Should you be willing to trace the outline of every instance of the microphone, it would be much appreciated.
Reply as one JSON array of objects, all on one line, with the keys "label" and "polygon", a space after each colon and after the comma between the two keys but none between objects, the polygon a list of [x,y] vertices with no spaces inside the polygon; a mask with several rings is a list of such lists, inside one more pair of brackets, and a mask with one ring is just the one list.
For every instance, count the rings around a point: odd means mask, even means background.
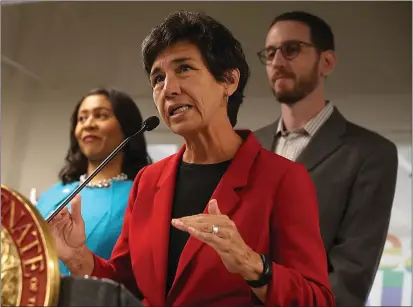
[{"label": "microphone", "polygon": [[153,131],[160,123],[160,119],[156,116],[151,116],[144,121],[142,126],[140,130],[136,132],[132,135],[125,139],[116,149],[96,168],[94,172],[87,177],[85,181],[76,188],[46,219],[47,223],[48,223],[68,204],[87,184],[107,165],[123,148],[132,138],[141,133],[147,131]]}]

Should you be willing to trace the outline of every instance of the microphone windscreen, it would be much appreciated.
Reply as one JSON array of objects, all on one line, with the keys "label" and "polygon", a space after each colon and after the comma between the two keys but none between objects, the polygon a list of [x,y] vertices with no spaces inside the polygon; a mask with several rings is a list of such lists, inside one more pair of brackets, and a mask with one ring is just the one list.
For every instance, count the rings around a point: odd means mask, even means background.
[{"label": "microphone windscreen", "polygon": [[160,121],[158,117],[156,116],[151,116],[145,120],[143,124],[146,128],[146,131],[151,131],[157,127],[160,123]]}]

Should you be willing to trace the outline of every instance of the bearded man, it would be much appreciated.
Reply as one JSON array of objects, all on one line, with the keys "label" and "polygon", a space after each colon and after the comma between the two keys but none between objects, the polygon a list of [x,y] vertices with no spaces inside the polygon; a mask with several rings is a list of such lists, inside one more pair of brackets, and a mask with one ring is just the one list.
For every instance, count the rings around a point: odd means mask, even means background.
[{"label": "bearded man", "polygon": [[[266,37],[265,48],[258,53],[258,57],[265,66],[272,92],[281,106],[281,117],[275,122],[256,131],[255,135],[266,149],[284,157],[302,164],[307,168],[316,186],[319,205],[320,227],[329,263],[329,277],[337,306],[365,306],[380,261],[388,230],[395,190],[398,162],[396,145],[378,134],[347,121],[334,105],[326,99],[325,88],[325,81],[335,67],[336,61],[333,33],[329,25],[320,18],[309,13],[297,11],[284,13],[275,18],[270,27]],[[301,193],[298,185],[296,193]]]}]

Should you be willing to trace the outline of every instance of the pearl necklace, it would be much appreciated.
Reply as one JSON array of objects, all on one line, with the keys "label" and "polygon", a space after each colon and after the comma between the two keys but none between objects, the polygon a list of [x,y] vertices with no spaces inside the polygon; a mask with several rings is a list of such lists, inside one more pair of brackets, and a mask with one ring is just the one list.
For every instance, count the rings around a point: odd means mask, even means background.
[{"label": "pearl necklace", "polygon": [[[111,186],[112,179],[114,181],[125,181],[129,178],[128,177],[126,174],[122,173],[118,175],[109,179],[104,179],[94,183],[90,182],[86,185],[87,187],[96,188],[107,188]],[[84,174],[80,176],[80,183],[83,183],[86,179],[87,178],[86,174]]]}]

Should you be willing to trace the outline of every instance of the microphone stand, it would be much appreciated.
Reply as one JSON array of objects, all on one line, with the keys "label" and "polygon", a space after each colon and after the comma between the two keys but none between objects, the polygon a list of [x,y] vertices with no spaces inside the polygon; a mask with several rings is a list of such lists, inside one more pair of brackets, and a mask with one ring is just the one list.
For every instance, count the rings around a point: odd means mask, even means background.
[{"label": "microphone stand", "polygon": [[51,214],[47,217],[46,222],[49,223],[79,192],[98,174],[114,157],[118,153],[122,150],[125,145],[135,136],[140,133],[147,130],[151,130],[147,123],[145,122],[141,129],[130,136],[123,141],[105,160],[87,177],[85,181],[76,188]]}]

